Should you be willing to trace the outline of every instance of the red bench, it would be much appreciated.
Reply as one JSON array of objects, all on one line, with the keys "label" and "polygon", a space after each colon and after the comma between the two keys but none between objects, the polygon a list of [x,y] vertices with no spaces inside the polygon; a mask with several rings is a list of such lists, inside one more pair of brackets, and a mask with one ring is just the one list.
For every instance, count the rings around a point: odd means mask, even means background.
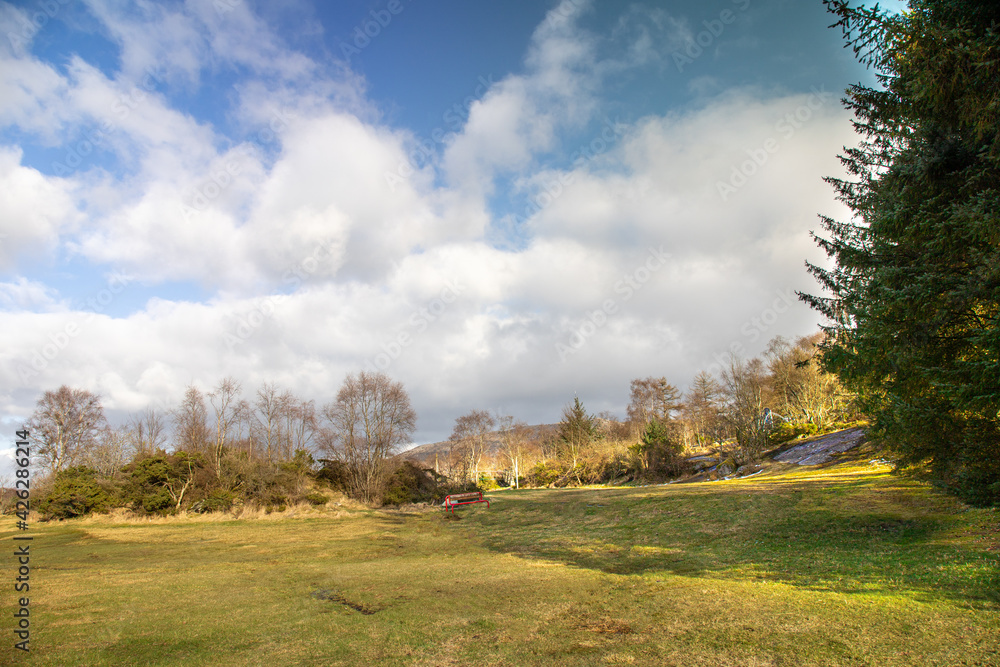
[{"label": "red bench", "polygon": [[453,513],[456,506],[485,502],[489,509],[489,500],[484,498],[481,492],[475,492],[452,494],[445,497],[444,504],[445,508]]}]

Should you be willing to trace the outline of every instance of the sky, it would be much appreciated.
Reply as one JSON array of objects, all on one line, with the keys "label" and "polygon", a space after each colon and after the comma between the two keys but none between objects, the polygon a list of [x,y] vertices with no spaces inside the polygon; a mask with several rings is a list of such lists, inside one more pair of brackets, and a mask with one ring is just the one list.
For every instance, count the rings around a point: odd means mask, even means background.
[{"label": "sky", "polygon": [[[730,352],[756,357],[774,335],[791,339],[817,331],[822,318],[796,299],[795,291],[818,292],[804,265],[827,261],[810,236],[822,216],[849,217],[822,177],[843,175],[837,155],[857,140],[840,99],[846,86],[873,78],[852,56],[819,0],[507,0],[503,3],[415,0],[346,0],[322,2],[47,0],[0,4],[0,442],[9,444],[43,392],[64,385],[98,392],[111,423],[147,407],[165,411],[177,405],[189,384],[209,392],[224,376],[239,379],[248,398],[265,381],[322,405],[333,400],[347,374],[376,369],[403,383],[419,416],[414,443],[446,439],[457,417],[473,409],[501,410],[530,423],[553,423],[575,395],[592,412],[624,413],[632,378],[662,375],[683,390],[699,370],[719,371]],[[0,477],[11,468],[9,449],[0,449]]]}]

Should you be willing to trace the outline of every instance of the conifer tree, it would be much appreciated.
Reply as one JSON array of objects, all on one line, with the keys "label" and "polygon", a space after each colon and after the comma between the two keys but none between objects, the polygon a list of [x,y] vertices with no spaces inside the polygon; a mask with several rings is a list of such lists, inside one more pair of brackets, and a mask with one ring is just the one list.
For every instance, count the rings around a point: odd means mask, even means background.
[{"label": "conifer tree", "polygon": [[1000,3],[968,0],[911,0],[906,12],[895,14],[872,7],[854,7],[842,0],[824,0],[860,61],[874,68],[880,88],[851,85],[844,104],[854,111],[861,144],[841,155],[849,179],[828,179],[854,216],[846,223],[824,218],[825,237],[814,237],[836,264],[830,269],[808,265],[829,296],[799,295],[830,319],[823,364],[857,393],[872,421],[871,433],[896,449],[901,464],[928,463],[937,482],[973,504],[1000,504]]},{"label": "conifer tree", "polygon": [[598,428],[595,418],[587,412],[579,398],[575,396],[573,405],[564,408],[562,420],[559,425],[558,435],[559,445],[570,462],[571,469],[575,474],[581,456],[593,442],[599,438]]}]

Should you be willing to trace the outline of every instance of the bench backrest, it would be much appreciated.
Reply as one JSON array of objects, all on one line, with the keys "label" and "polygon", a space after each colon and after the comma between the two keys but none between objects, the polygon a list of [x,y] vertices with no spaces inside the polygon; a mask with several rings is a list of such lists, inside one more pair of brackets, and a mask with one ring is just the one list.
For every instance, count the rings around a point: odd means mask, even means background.
[{"label": "bench backrest", "polygon": [[451,500],[456,501],[471,499],[476,498],[482,498],[482,492],[468,492],[470,493],[451,494],[448,496]]}]

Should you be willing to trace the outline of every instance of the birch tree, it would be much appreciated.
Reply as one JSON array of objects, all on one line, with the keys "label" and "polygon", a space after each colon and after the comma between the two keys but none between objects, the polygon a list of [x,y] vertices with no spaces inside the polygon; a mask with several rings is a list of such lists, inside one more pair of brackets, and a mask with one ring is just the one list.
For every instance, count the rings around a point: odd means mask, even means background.
[{"label": "birch tree", "polygon": [[37,461],[42,468],[54,474],[65,468],[76,464],[96,445],[98,436],[106,422],[99,396],[86,390],[76,389],[64,385],[55,391],[46,391],[38,401],[34,412],[27,424],[31,439],[36,445]]},{"label": "birch tree", "polygon": [[408,394],[402,384],[392,380],[385,374],[362,371],[356,375],[348,375],[339,391],[335,401],[323,407],[322,414],[329,424],[331,454],[340,459],[347,466],[351,495],[368,503],[379,503],[389,472],[388,460],[402,444],[408,442],[415,428],[416,414],[411,406]]}]

